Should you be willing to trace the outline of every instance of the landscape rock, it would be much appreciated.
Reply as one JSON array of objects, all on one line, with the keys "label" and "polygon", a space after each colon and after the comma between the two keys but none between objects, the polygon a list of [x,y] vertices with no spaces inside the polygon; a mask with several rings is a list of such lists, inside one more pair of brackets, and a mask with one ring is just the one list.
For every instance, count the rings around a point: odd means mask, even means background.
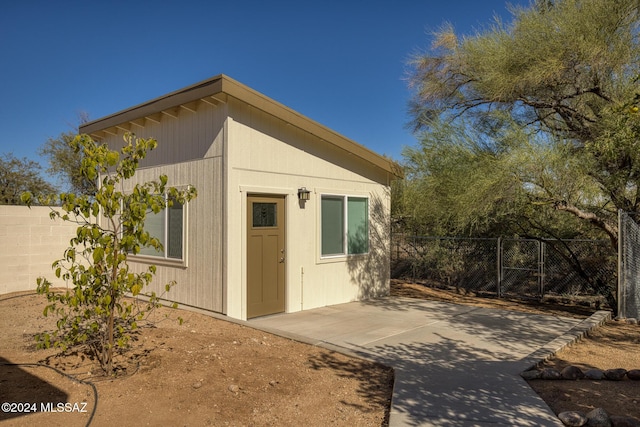
[{"label": "landscape rock", "polygon": [[547,380],[557,380],[562,378],[562,377],[561,373],[557,370],[552,368],[546,368],[542,370],[541,374],[541,378]]},{"label": "landscape rock", "polygon": [[580,368],[576,366],[571,365],[566,367],[561,371],[561,375],[563,379],[571,380],[575,380],[584,378],[584,374]]},{"label": "landscape rock", "polygon": [[229,385],[228,389],[230,392],[237,393],[239,390],[239,386],[234,384],[230,384],[232,385]]},{"label": "landscape rock", "polygon": [[541,371],[537,370],[533,370],[525,371],[521,373],[521,377],[525,379],[526,380],[530,380],[537,379],[541,378]]},{"label": "landscape rock", "polygon": [[585,425],[591,427],[612,427],[612,423],[608,414],[603,408],[597,408],[586,414],[587,422]]},{"label": "landscape rock", "polygon": [[592,380],[602,380],[606,377],[603,371],[599,369],[589,369],[583,374],[585,374],[585,378]]},{"label": "landscape rock", "polygon": [[627,377],[631,380],[640,380],[640,369],[634,369],[627,371]]},{"label": "landscape rock", "polygon": [[622,416],[610,416],[611,424],[612,422],[612,427],[640,427],[640,421],[634,418]]},{"label": "landscape rock", "polygon": [[623,380],[627,372],[625,369],[619,368],[617,369],[609,369],[603,372],[608,380],[617,381]]},{"label": "landscape rock", "polygon": [[564,412],[558,413],[558,417],[562,422],[565,426],[572,427],[581,427],[585,425],[587,421],[587,417],[583,413],[575,411],[568,411]]}]

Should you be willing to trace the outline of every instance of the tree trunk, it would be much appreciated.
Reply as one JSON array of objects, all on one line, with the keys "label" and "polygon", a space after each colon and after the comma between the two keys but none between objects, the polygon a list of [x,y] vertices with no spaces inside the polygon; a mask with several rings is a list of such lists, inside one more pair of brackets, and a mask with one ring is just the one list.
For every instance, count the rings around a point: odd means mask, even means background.
[{"label": "tree trunk", "polygon": [[591,212],[586,212],[575,206],[562,201],[563,202],[556,202],[554,206],[556,210],[566,211],[581,219],[588,221],[604,231],[609,237],[612,246],[617,253],[618,247],[618,231],[617,227],[611,225],[606,222],[604,218],[602,218]]}]

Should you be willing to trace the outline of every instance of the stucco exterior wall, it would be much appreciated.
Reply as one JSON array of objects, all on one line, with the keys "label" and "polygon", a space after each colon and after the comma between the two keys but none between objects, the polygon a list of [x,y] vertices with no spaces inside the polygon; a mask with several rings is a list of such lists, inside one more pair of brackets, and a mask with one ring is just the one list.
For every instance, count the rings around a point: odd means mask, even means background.
[{"label": "stucco exterior wall", "polygon": [[18,291],[35,290],[37,277],[44,276],[56,286],[67,286],[64,281],[56,278],[52,266],[53,262],[63,257],[65,251],[69,246],[70,239],[75,235],[77,225],[72,223],[50,219],[49,214],[52,210],[48,207],[39,207],[13,206],[1,205],[0,210],[0,273],[0,294]]}]

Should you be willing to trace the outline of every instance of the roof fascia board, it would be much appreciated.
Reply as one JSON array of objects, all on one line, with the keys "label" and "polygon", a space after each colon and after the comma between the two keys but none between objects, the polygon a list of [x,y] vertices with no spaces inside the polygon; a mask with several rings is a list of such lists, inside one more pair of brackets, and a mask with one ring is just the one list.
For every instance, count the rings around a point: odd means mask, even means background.
[{"label": "roof fascia board", "polygon": [[163,111],[207,97],[214,97],[223,94],[233,97],[255,108],[280,119],[321,139],[343,150],[349,155],[354,155],[397,177],[401,177],[402,173],[391,161],[361,145],[353,141],[272,99],[225,75],[221,74],[214,77],[160,97],[80,126],[80,132],[88,134],[97,133],[140,118],[153,116]]},{"label": "roof fascia board", "polygon": [[221,81],[223,76],[220,75],[204,81],[141,104],[115,113],[97,120],[89,122],[80,126],[80,132],[90,134],[111,127],[147,116],[151,116],[165,110],[177,107],[183,104],[187,104],[196,100],[217,94],[221,92],[222,85]]},{"label": "roof fascia board", "polygon": [[350,155],[354,155],[363,159],[388,172],[398,176],[398,172],[391,164],[389,160],[319,123],[272,99],[226,76],[223,76],[223,91],[229,95],[301,129],[314,135],[322,140],[335,146],[345,151]]}]

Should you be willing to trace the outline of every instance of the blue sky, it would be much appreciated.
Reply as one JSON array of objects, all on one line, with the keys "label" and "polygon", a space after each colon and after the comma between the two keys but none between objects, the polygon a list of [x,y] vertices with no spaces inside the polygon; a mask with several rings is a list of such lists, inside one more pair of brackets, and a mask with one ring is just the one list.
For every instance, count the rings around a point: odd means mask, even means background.
[{"label": "blue sky", "polygon": [[[0,151],[45,162],[37,156],[37,150],[48,138],[73,129],[80,112],[87,112],[91,119],[96,119],[222,73],[235,79],[381,154],[400,160],[402,147],[415,144],[415,139],[407,129],[407,103],[411,94],[406,84],[407,62],[411,55],[430,47],[430,33],[446,22],[452,23],[459,34],[471,34],[492,22],[494,16],[499,15],[510,21],[505,0],[410,0],[246,1],[73,1],[16,0],[0,5]],[[528,5],[529,0],[510,0],[511,4]]]}]

